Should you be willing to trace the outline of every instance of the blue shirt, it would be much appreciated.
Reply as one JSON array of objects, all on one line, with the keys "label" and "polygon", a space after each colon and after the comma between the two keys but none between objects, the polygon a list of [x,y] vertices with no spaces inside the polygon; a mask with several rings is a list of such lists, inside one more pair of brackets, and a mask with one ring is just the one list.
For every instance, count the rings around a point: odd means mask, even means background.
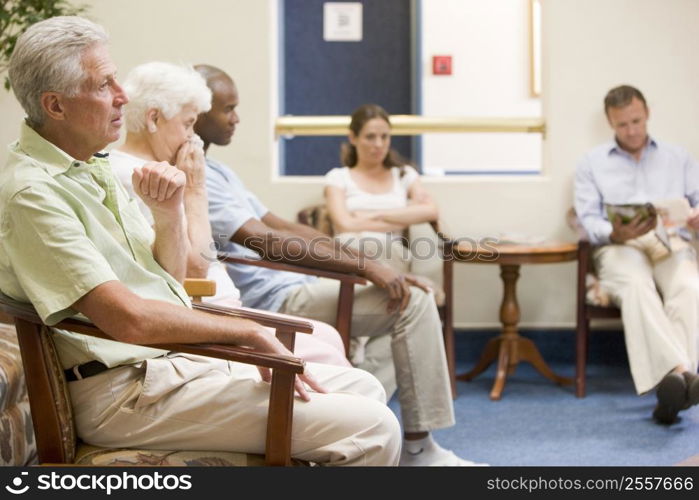
[{"label": "blue shirt", "polygon": [[[209,207],[209,214],[213,238],[219,251],[238,257],[260,260],[260,256],[252,250],[231,241],[231,237],[247,222],[252,219],[261,220],[269,211],[252,192],[248,191],[235,173],[225,166],[207,158],[207,169],[206,176]],[[292,289],[315,280],[312,276],[269,269],[255,266],[226,263],[228,273],[241,293],[243,306],[277,312]]]},{"label": "blue shirt", "polygon": [[612,226],[607,217],[603,204],[638,204],[668,199],[686,197],[693,208],[699,203],[699,166],[685,149],[649,138],[638,162],[614,141],[598,146],[583,156],[577,167],[575,177],[575,209],[579,219],[589,236],[591,243],[597,245],[609,243]]}]

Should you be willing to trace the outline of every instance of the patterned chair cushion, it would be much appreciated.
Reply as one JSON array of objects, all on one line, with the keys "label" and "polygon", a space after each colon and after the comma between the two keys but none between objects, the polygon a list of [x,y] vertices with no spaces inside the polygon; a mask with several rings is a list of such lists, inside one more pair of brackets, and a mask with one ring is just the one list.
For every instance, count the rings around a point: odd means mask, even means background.
[{"label": "patterned chair cushion", "polygon": [[36,463],[36,447],[21,358],[14,326],[0,322],[0,465],[18,466]]},{"label": "patterned chair cushion", "polygon": [[0,413],[0,466],[16,466],[29,465],[37,463],[37,453],[30,410],[28,401],[26,399],[11,407],[6,409]]},{"label": "patterned chair cushion", "polygon": [[8,324],[0,323],[0,411],[13,407],[19,402],[26,400],[27,396],[20,352],[14,327]]},{"label": "patterned chair cushion", "polygon": [[[214,451],[173,451],[126,449],[107,449],[83,444],[79,444],[75,463],[79,465],[96,466],[224,466],[228,467],[237,466],[265,466],[264,456],[241,453]],[[309,465],[300,461],[293,461],[294,466]]]},{"label": "patterned chair cushion", "polygon": [[608,307],[613,305],[610,295],[601,285],[599,280],[593,273],[588,273],[586,276],[586,301],[588,305]]}]

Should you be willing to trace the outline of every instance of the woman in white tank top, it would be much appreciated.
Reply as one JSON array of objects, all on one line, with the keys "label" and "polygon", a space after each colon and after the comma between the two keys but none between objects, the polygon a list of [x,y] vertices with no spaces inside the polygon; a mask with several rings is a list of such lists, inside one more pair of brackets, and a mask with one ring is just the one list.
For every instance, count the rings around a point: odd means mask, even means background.
[{"label": "woman in white tank top", "polygon": [[350,124],[349,143],[343,144],[342,159],[345,166],[333,169],[326,174],[325,199],[336,237],[360,247],[369,255],[375,254],[403,273],[408,271],[410,259],[400,242],[404,230],[413,224],[436,221],[438,217],[438,208],[422,185],[417,171],[406,163],[390,146],[391,138],[391,125],[387,112],[378,105],[366,104],[354,111]]},{"label": "woman in white tank top", "polygon": [[[398,153],[390,148],[391,130],[389,115],[383,108],[374,104],[365,104],[352,113],[348,141],[343,146],[341,157],[344,167],[333,169],[326,174],[324,195],[336,238],[361,250],[364,255],[381,261],[402,273],[411,273],[412,253],[402,242],[403,233],[410,225],[438,220],[438,208],[422,185],[417,171],[403,160]],[[351,340],[350,353],[353,364],[358,365],[371,356],[367,337],[356,337]]]}]

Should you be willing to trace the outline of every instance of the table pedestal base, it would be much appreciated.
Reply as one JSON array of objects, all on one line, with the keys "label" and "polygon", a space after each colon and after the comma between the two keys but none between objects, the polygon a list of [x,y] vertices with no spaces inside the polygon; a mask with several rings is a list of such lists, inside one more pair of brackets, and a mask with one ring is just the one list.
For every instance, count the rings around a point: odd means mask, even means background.
[{"label": "table pedestal base", "polygon": [[517,327],[520,317],[520,311],[516,296],[516,284],[519,277],[520,264],[501,264],[501,277],[504,287],[503,299],[500,310],[500,318],[503,325],[502,334],[488,342],[476,366],[468,373],[457,376],[458,380],[469,381],[484,371],[496,358],[498,362],[496,378],[490,394],[491,400],[500,400],[507,375],[513,374],[519,361],[526,361],[530,363],[543,375],[557,384],[572,384],[572,379],[555,375],[545,362],[532,340],[520,336]]},{"label": "table pedestal base", "polygon": [[548,367],[534,343],[529,339],[518,335],[514,336],[501,335],[488,342],[476,366],[470,372],[456,376],[458,380],[469,381],[483,372],[497,359],[498,363],[495,381],[490,394],[490,400],[500,400],[507,376],[514,374],[517,364],[522,361],[530,362],[543,376],[560,385],[572,384],[573,380],[570,378],[558,376]]}]

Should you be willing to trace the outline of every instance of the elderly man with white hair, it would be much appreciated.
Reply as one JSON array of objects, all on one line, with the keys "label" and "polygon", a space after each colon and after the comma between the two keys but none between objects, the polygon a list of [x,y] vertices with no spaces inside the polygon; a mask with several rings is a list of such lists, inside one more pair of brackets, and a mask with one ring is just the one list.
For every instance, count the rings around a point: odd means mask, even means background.
[{"label": "elderly man with white hair", "polygon": [[[151,227],[114,177],[106,157],[97,153],[119,137],[127,96],[115,78],[116,68],[107,49],[107,36],[101,27],[79,17],[56,17],[33,25],[19,38],[8,71],[13,90],[28,115],[17,142],[11,145],[8,162],[0,174],[0,291],[16,300],[32,303],[45,323],[50,325],[81,313],[116,341],[53,330],[60,362],[73,376],[69,386],[78,436],[88,444],[112,447],[147,446],[152,449],[219,450],[259,453],[264,451],[267,401],[270,389],[253,367],[133,345],[208,342],[248,346],[260,352],[292,355],[270,332],[254,322],[193,311],[180,282],[186,274],[188,247],[186,220],[182,208],[187,175],[168,163],[146,162],[134,175],[134,190],[152,212],[155,224]],[[295,387],[302,400],[294,406],[291,454],[297,458],[330,465],[395,465],[400,451],[400,430],[394,414],[384,404],[382,387],[373,377],[359,370],[309,363],[309,373],[299,376]]]},{"label": "elderly man with white hair", "polygon": [[[194,68],[163,62],[150,62],[132,68],[122,85],[129,96],[129,103],[123,108],[127,133],[124,144],[110,153],[110,164],[131,197],[136,199],[144,216],[153,224],[153,217],[148,207],[136,196],[132,180],[134,172],[150,161],[173,165],[185,173],[187,180],[184,192],[184,202],[189,248],[186,275],[190,278],[207,278],[216,282],[216,295],[203,300],[219,305],[241,307],[240,294],[222,264],[216,258],[208,216],[208,202],[205,177],[206,167],[202,141],[194,132],[193,127],[199,113],[207,112],[211,106],[211,92],[202,76]],[[350,367],[338,332],[326,323],[310,320],[314,327],[313,335],[298,335],[293,352],[304,360]]]}]

